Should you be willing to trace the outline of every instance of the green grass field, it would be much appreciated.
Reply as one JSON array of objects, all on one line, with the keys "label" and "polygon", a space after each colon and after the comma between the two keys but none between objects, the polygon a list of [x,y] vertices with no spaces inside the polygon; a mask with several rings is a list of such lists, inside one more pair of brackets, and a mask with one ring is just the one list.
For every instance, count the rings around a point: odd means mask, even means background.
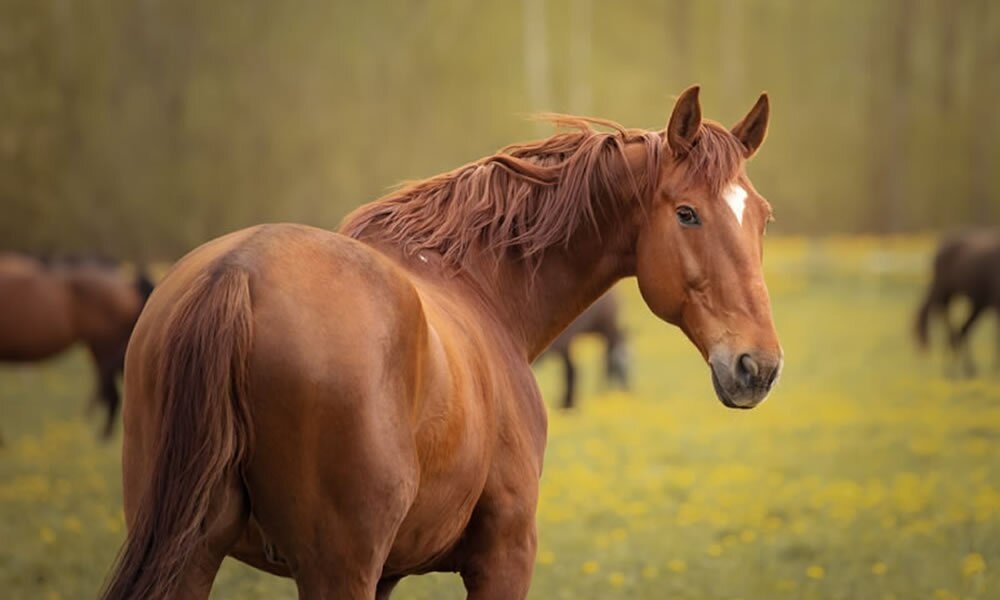
[{"label": "green grass field", "polygon": [[[553,412],[539,512],[540,546],[532,599],[679,598],[986,599],[1000,597],[1000,375],[992,374],[996,322],[991,318],[977,330],[973,346],[984,375],[972,380],[947,379],[941,351],[923,357],[912,350],[911,317],[922,289],[930,248],[927,240],[774,240],[767,245],[768,278],[786,357],[785,375],[767,403],[752,411],[728,411],[714,397],[707,369],[679,331],[655,320],[644,308],[632,282],[622,285],[633,343],[634,387],[630,394],[601,390],[596,343],[584,341],[575,350],[586,368],[581,409],[571,415]],[[123,536],[119,479],[120,437],[105,445],[96,441],[97,420],[83,417],[92,379],[82,353],[74,353],[41,367],[0,369],[0,596],[10,599],[93,598]],[[227,560],[217,582],[214,598],[295,598],[292,584]],[[437,575],[403,581],[394,598],[464,598],[457,575]],[[537,368],[542,388],[553,405],[559,393],[559,365],[547,361]]]}]

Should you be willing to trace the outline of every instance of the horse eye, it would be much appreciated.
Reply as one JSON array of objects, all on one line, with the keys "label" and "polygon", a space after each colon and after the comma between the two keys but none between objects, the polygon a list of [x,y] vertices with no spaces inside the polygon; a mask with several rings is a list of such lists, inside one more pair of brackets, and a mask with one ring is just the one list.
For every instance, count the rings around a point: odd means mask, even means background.
[{"label": "horse eye", "polygon": [[699,226],[701,223],[697,214],[694,209],[688,206],[681,206],[677,208],[676,214],[681,225],[691,227]]}]

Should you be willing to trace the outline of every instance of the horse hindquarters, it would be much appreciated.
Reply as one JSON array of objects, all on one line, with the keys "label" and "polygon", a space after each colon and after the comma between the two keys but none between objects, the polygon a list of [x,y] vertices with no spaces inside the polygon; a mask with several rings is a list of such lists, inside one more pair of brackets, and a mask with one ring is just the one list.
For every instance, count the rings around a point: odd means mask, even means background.
[{"label": "horse hindquarters", "polygon": [[418,349],[426,344],[426,329],[415,290],[375,256],[355,242],[330,237],[326,232],[284,231],[282,245],[245,259],[254,261],[254,343],[249,362],[250,379],[248,401],[254,417],[254,450],[244,472],[254,523],[258,523],[263,544],[244,537],[235,551],[236,557],[260,566],[262,545],[269,548],[270,561],[295,578],[302,598],[373,598],[397,532],[414,499],[420,475],[412,428]]}]

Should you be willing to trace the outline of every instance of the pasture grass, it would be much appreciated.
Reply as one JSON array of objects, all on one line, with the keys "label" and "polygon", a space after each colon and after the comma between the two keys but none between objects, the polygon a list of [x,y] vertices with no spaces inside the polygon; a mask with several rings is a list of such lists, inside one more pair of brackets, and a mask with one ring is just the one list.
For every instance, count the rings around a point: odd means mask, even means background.
[{"label": "pasture grass", "polygon": [[[553,410],[539,512],[540,548],[531,597],[537,599],[675,598],[764,599],[986,599],[1000,596],[1000,376],[988,373],[994,359],[995,322],[984,323],[975,333],[974,350],[984,374],[968,381],[948,378],[940,352],[921,357],[911,346],[911,318],[923,286],[930,248],[929,240],[907,239],[770,239],[767,251],[768,278],[786,357],[786,372],[769,401],[753,411],[728,411],[714,398],[707,369],[683,335],[649,315],[631,282],[622,285],[634,361],[632,391],[625,393],[601,388],[597,342],[584,340],[574,349],[584,367],[581,407],[570,415]],[[40,367],[0,367],[0,596],[11,599],[93,598],[124,534],[120,498],[120,436],[105,445],[94,439],[99,423],[82,415],[93,382],[83,354],[76,352]],[[212,598],[295,598],[292,584],[227,560]],[[394,598],[444,599],[465,597],[457,575],[436,575],[404,580]],[[538,365],[539,384],[553,406],[559,395],[559,366],[553,361]]]}]

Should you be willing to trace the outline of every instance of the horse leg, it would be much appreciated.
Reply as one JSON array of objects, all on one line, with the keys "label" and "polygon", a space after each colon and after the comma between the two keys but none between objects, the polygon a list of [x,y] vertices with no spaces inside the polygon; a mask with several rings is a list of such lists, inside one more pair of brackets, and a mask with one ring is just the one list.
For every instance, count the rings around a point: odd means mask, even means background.
[{"label": "horse leg", "polygon": [[468,600],[499,600],[522,599],[527,596],[534,565],[537,546],[537,536],[533,505],[529,507],[522,504],[524,499],[507,496],[506,506],[492,507],[474,516],[468,534],[467,558],[459,570],[468,594]]},{"label": "horse leg", "polygon": [[[369,395],[358,393],[356,401],[339,403],[328,400],[335,392],[314,401],[286,396],[286,403],[258,402],[257,423],[269,423],[268,427],[258,427],[254,457],[246,471],[253,514],[268,540],[288,564],[302,600],[372,600],[378,593],[387,598],[392,586],[381,581],[383,568],[397,533],[415,497],[420,473],[412,436],[405,428],[406,419]],[[324,428],[328,433],[313,439],[298,432],[310,430],[306,423],[322,410],[326,410]]]},{"label": "horse leg", "polygon": [[376,591],[375,600],[389,600],[392,592],[401,579],[402,578],[395,577],[394,578],[384,579],[378,582]]},{"label": "horse leg", "polygon": [[564,394],[562,404],[562,409],[572,409],[575,405],[576,381],[576,369],[568,348],[558,352],[562,359],[564,367],[564,381],[565,379]]},{"label": "horse leg", "polygon": [[619,387],[626,390],[629,388],[628,373],[628,355],[627,346],[623,337],[616,335],[613,337],[609,337],[607,341],[606,352],[606,376],[609,381],[616,382]]},{"label": "horse leg", "polygon": [[249,515],[249,506],[244,486],[239,475],[234,473],[220,489],[204,522],[205,540],[192,557],[186,572],[181,573],[176,598],[187,600],[207,600],[217,573],[230,548],[238,541],[246,525]]},{"label": "horse leg", "polygon": [[388,598],[396,582],[381,582],[381,573],[393,541],[411,500],[411,494],[385,488],[363,490],[364,484],[360,481],[373,474],[366,469],[361,469],[355,481],[341,481],[341,492],[330,492],[355,496],[355,500],[348,503],[327,503],[309,508],[308,535],[298,535],[292,553],[294,566],[293,573],[301,600],[370,600],[374,598]]},{"label": "horse leg", "polygon": [[974,377],[976,373],[976,366],[971,353],[971,349],[968,338],[971,329],[983,312],[984,305],[976,303],[966,320],[953,337],[953,350],[959,355],[963,362],[964,370],[964,374],[968,377]]},{"label": "horse leg", "polygon": [[120,405],[120,396],[114,372],[105,372],[100,374],[99,379],[99,395],[106,407],[107,413],[105,425],[102,435],[103,439],[109,439],[113,433]]}]

